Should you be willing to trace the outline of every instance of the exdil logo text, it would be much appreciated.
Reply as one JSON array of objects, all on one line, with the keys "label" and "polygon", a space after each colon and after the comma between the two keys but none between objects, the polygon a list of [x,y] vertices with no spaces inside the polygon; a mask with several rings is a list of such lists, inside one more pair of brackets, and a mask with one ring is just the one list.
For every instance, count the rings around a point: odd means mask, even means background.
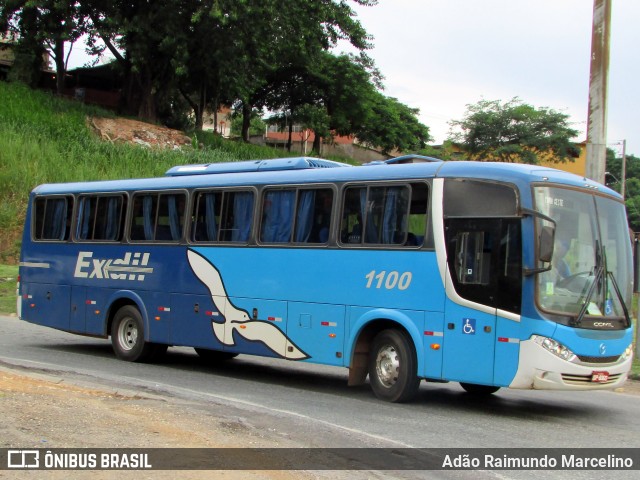
[{"label": "exdil logo text", "polygon": [[74,277],[78,278],[101,279],[126,280],[133,281],[144,281],[145,275],[153,273],[153,268],[147,266],[150,258],[150,253],[140,253],[126,252],[123,258],[119,258],[115,259],[111,258],[102,259],[93,257],[93,252],[79,252],[78,255],[74,273]]}]

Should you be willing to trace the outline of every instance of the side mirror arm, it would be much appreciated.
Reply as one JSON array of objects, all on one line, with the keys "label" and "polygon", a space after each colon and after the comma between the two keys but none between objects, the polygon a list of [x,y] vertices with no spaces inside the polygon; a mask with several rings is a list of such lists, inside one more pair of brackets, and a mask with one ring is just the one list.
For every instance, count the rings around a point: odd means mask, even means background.
[{"label": "side mirror arm", "polygon": [[550,217],[532,209],[525,208],[521,208],[521,215],[524,216],[533,216],[532,217],[544,220],[552,224],[552,226],[545,226],[541,228],[539,240],[536,244],[536,261],[550,264],[546,267],[529,269],[530,268],[523,268],[523,275],[527,276],[552,270],[551,261],[553,256],[556,224],[555,220]]}]

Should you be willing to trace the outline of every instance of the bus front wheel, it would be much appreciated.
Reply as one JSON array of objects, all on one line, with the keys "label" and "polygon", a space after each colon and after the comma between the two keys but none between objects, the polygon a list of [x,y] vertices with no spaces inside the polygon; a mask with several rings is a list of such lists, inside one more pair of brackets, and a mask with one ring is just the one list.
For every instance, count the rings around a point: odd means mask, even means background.
[{"label": "bus front wheel", "polygon": [[111,337],[112,347],[116,356],[120,359],[133,362],[142,362],[151,360],[158,352],[158,346],[144,341],[144,325],[142,317],[138,309],[133,306],[128,305],[119,309],[116,314],[112,323],[111,332]]},{"label": "bus front wheel", "polygon": [[411,400],[417,393],[420,381],[417,375],[417,364],[415,351],[412,342],[405,333],[394,329],[382,330],[374,339],[369,357],[369,365],[368,369],[370,381],[374,394],[381,399],[392,402],[405,402]]}]

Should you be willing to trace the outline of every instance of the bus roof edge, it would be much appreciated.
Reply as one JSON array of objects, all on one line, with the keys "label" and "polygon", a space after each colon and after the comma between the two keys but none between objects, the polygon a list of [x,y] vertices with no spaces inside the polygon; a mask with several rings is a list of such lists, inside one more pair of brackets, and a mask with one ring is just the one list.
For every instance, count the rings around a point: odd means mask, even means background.
[{"label": "bus roof edge", "polygon": [[304,169],[330,168],[341,167],[352,167],[347,164],[319,158],[307,157],[293,157],[289,158],[284,158],[230,162],[213,163],[176,166],[169,169],[164,175],[173,177],[180,176],[232,173],[243,173],[267,171],[299,170]]}]

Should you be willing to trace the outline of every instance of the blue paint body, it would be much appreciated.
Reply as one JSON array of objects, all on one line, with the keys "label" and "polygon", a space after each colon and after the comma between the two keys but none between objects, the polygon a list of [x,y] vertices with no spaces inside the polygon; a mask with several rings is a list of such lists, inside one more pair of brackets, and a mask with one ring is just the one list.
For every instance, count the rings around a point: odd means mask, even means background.
[{"label": "blue paint body", "polygon": [[[586,331],[559,325],[543,317],[534,304],[534,277],[523,278],[522,311],[518,322],[453,302],[446,294],[433,246],[419,249],[352,249],[334,243],[327,246],[283,248],[256,244],[253,238],[246,246],[218,245],[212,246],[192,245],[183,241],[173,245],[130,243],[32,242],[31,211],[34,197],[44,195],[171,189],[190,191],[199,188],[313,183],[318,185],[399,180],[431,182],[435,178],[483,178],[510,183],[516,187],[522,207],[532,208],[531,184],[546,177],[559,184],[583,187],[589,181],[561,172],[529,166],[464,162],[432,163],[310,170],[230,173],[207,175],[179,175],[156,179],[100,182],[40,186],[32,192],[25,229],[20,267],[22,308],[21,317],[29,322],[81,334],[107,337],[109,321],[116,305],[126,302],[138,306],[145,323],[145,339],[152,342],[207,348],[255,355],[280,356],[262,342],[248,340],[235,332],[232,346],[222,344],[213,333],[212,323],[224,323],[224,312],[218,310],[207,287],[198,279],[186,258],[190,248],[219,270],[231,303],[254,319],[272,324],[309,357],[302,361],[350,367],[358,337],[373,321],[386,320],[407,331],[415,347],[419,377],[493,385],[508,386],[517,372],[520,348],[518,342],[501,342],[499,338],[526,340],[533,334],[555,338],[579,354],[597,355],[598,346],[605,341],[609,355],[619,354],[631,343],[631,329],[613,332]],[[147,254],[146,272],[115,279],[104,268],[108,261],[141,258]],[[523,265],[534,266],[533,219],[522,219]],[[464,332],[465,319],[473,319],[474,333]],[[600,192],[615,196],[613,192],[599,185]],[[384,271],[386,277],[374,277]]]}]

